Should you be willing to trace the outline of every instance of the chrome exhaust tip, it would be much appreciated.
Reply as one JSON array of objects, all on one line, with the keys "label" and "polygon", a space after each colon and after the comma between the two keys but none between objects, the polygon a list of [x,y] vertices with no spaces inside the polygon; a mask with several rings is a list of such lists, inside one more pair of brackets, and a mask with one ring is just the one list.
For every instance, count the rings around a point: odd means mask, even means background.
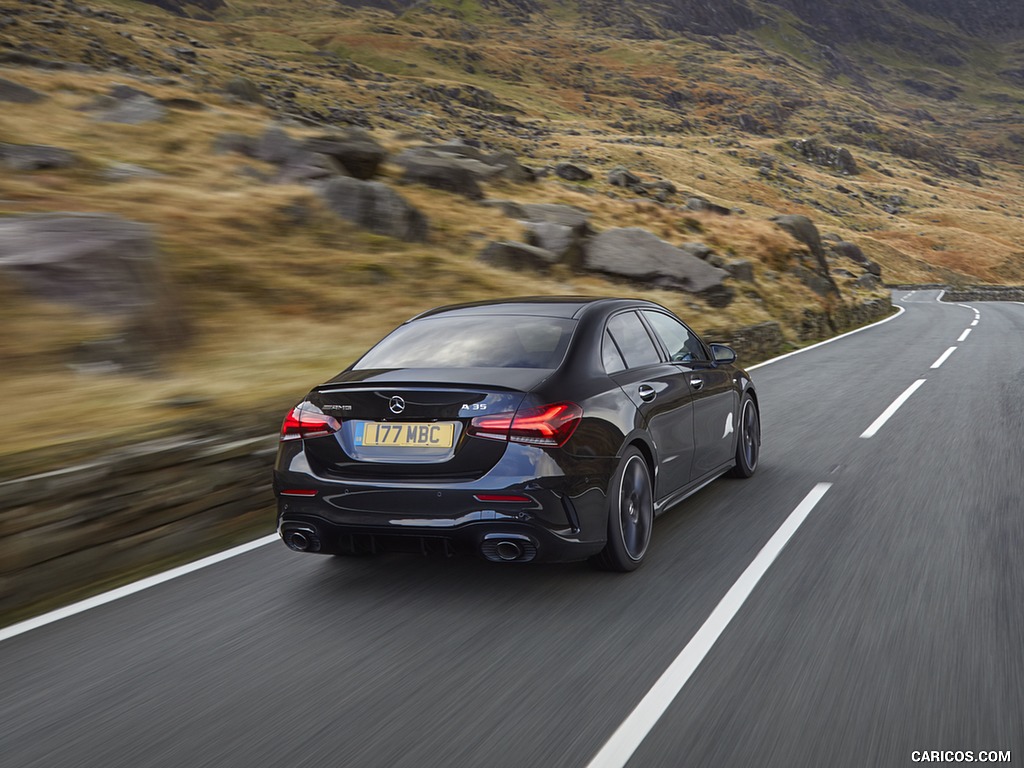
[{"label": "chrome exhaust tip", "polygon": [[321,548],[321,540],[316,529],[310,526],[288,526],[283,529],[281,535],[284,542],[291,550],[298,552],[319,552]]},{"label": "chrome exhaust tip", "polygon": [[502,561],[513,561],[519,559],[523,551],[521,547],[518,543],[510,541],[499,541],[495,546],[495,552]]},{"label": "chrome exhaust tip", "polygon": [[485,536],[481,544],[480,551],[484,558],[492,562],[529,562],[537,556],[538,544],[528,536],[515,533],[492,533]]}]

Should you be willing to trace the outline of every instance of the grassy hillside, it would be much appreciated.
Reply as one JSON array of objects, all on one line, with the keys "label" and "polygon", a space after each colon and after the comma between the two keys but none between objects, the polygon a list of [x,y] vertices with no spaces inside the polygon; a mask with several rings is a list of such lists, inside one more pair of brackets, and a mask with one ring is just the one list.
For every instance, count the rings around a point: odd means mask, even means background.
[{"label": "grassy hillside", "polygon": [[[522,294],[629,294],[654,299],[677,311],[700,330],[778,320],[794,344],[803,310],[828,304],[790,272],[797,243],[767,219],[778,213],[805,213],[825,232],[856,242],[892,282],[1024,282],[1020,111],[1024,98],[1024,47],[959,35],[960,64],[941,64],[873,43],[823,46],[797,17],[778,10],[757,30],[718,38],[669,31],[644,41],[615,26],[630,19],[581,17],[573,4],[444,0],[399,13],[373,7],[350,8],[329,0],[229,0],[223,8],[191,19],[135,0],[92,0],[85,4],[0,2],[0,75],[48,97],[32,104],[0,104],[0,142],[67,147],[82,159],[75,168],[0,174],[0,216],[65,210],[114,213],[155,227],[172,287],[192,329],[188,347],[167,353],[159,374],[94,373],[68,366],[68,348],[112,332],[107,320],[26,296],[12,283],[0,284],[0,398],[15,407],[0,452],[10,463],[23,450],[63,444],[73,456],[83,440],[116,442],[178,430],[271,420],[313,384],[333,374],[393,325],[436,304]],[[269,183],[275,169],[264,162],[214,150],[218,137],[230,131],[258,137],[275,120],[296,137],[320,135],[326,126],[362,125],[390,151],[458,136],[510,151],[536,170],[569,160],[592,170],[593,181],[489,182],[487,198],[572,204],[592,212],[594,227],[641,226],[671,242],[703,241],[725,257],[753,260],[755,283],[738,285],[732,305],[716,310],[689,294],[627,285],[560,267],[544,276],[485,267],[476,257],[490,239],[522,240],[522,226],[495,209],[425,187],[398,184],[398,167],[385,164],[382,178],[429,217],[432,233],[426,244],[408,244],[362,231],[328,212],[308,185]],[[137,126],[98,122],[91,107],[118,82],[139,88],[170,105],[165,118]],[[663,204],[607,184],[606,173],[621,164],[646,181],[669,179],[679,191]],[[808,138],[850,150],[860,172],[848,176],[808,161],[793,142]],[[135,163],[161,175],[115,183],[103,179],[114,163]],[[727,217],[681,209],[691,194],[744,212]],[[224,92],[235,76],[257,84],[263,104],[240,101]],[[872,297],[838,276],[847,303]]]}]

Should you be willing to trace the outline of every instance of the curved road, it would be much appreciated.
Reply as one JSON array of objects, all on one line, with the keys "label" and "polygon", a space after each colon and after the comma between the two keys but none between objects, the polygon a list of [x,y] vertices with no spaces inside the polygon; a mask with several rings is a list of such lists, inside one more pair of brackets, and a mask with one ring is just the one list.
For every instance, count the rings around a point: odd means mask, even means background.
[{"label": "curved road", "polygon": [[[895,294],[905,312],[893,320],[752,370],[762,401],[765,442],[759,473],[750,481],[719,480],[658,519],[648,563],[630,576],[592,572],[585,565],[502,567],[471,560],[441,561],[402,556],[337,562],[267,545],[114,602],[0,641],[0,763],[4,768],[55,767],[460,766],[910,766],[919,750],[995,751],[1024,757],[1024,305],[938,303],[935,291]],[[693,652],[693,674],[664,688],[663,672]],[[643,700],[647,722],[626,719]],[[760,551],[782,542],[774,562]],[[661,697],[647,694],[662,678]]]}]

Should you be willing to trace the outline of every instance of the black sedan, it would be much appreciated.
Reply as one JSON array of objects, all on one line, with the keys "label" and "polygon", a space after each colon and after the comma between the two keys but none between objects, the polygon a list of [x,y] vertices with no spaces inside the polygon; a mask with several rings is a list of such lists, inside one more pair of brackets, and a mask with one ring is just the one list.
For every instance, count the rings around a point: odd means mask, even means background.
[{"label": "black sedan", "polygon": [[730,347],[705,343],[672,313],[657,304],[639,300],[535,297],[443,307],[422,314],[398,327],[341,374],[311,391],[285,418],[274,475],[279,535],[292,550],[354,556],[389,551],[453,554],[470,551],[496,563],[590,559],[600,568],[633,571],[647,552],[655,516],[724,473],[749,478],[757,467],[760,444],[759,402],[749,375],[737,366]]}]

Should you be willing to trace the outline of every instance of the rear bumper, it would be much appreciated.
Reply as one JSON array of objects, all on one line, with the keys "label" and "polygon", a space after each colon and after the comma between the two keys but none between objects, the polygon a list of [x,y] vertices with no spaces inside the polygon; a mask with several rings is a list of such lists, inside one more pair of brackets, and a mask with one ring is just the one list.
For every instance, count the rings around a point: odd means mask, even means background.
[{"label": "rear bumper", "polygon": [[[600,459],[573,460],[570,468],[564,459],[556,472],[544,476],[510,477],[499,468],[472,482],[368,483],[321,478],[292,461],[288,470],[275,470],[274,489],[278,499],[278,532],[290,547],[323,553],[352,554],[395,551],[450,555],[475,554],[493,560],[548,562],[582,560],[602,550],[607,534],[607,478],[614,469],[614,460]],[[505,541],[518,542],[523,556],[514,558],[499,556],[496,544]],[[299,530],[312,545],[296,548],[289,535]],[[487,496],[519,496],[520,500],[493,500]],[[506,556],[514,547],[500,548]],[[293,495],[297,491],[315,495]]]}]

